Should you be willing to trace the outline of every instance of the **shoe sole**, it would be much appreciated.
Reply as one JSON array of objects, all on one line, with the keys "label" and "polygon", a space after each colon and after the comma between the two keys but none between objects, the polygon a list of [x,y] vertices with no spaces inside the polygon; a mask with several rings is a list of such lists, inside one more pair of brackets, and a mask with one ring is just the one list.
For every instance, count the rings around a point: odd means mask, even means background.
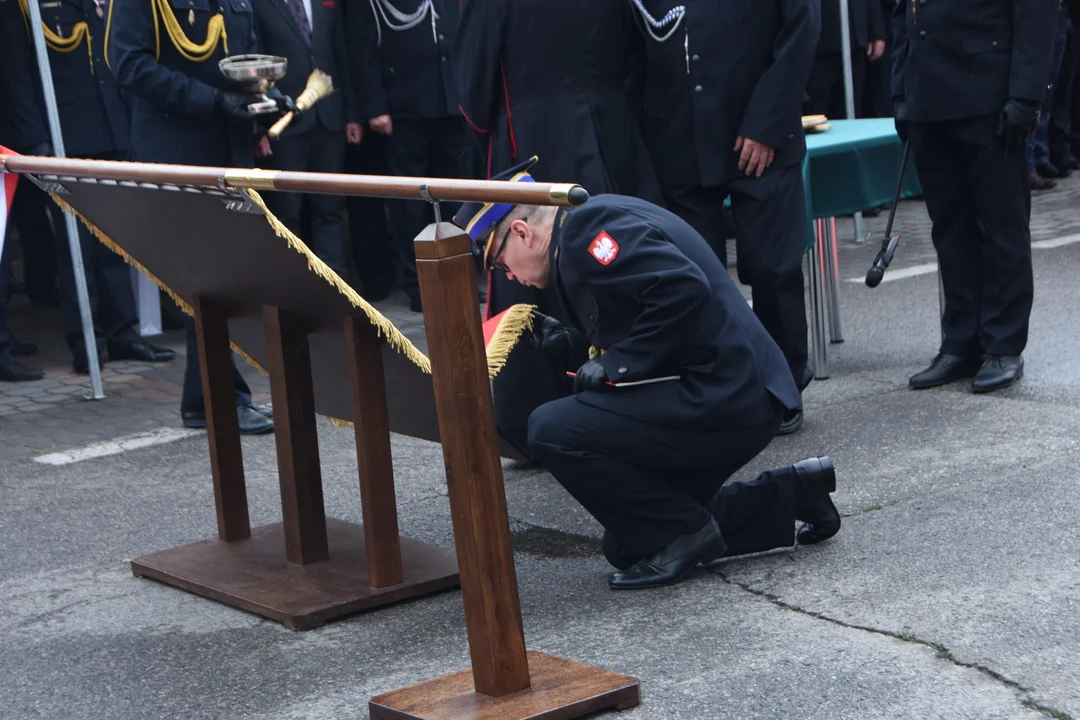
[{"label": "shoe sole", "polygon": [[959,381],[973,378],[977,374],[978,369],[941,382],[927,383],[914,383],[909,381],[909,388],[915,390],[929,389],[937,387],[942,387]]}]

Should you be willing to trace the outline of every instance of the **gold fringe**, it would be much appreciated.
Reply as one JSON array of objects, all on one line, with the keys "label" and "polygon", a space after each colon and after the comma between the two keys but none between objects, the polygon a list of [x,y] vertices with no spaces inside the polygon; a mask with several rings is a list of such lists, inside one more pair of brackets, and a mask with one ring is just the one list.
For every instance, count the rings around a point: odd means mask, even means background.
[{"label": "gold fringe", "polygon": [[489,378],[494,379],[504,366],[509,354],[519,341],[525,331],[531,331],[533,327],[533,316],[532,312],[537,306],[528,304],[515,304],[508,309],[500,320],[495,332],[487,345],[486,350]]},{"label": "gold fringe", "polygon": [[263,211],[267,220],[277,235],[287,241],[289,246],[306,258],[310,270],[330,284],[349,301],[352,306],[363,311],[379,334],[383,336],[391,347],[403,354],[426,374],[431,374],[430,360],[382,314],[365,300],[307,247],[302,240],[298,237],[270,212],[258,192],[252,189],[244,190]]},{"label": "gold fringe", "polygon": [[338,418],[328,417],[330,424],[336,427],[343,428],[347,427],[351,427],[355,424],[353,422],[344,420]]},{"label": "gold fringe", "polygon": [[[90,222],[55,193],[49,192],[51,199],[65,212],[70,213],[79,219],[92,235],[110,250],[117,254],[147,277],[160,289],[187,315],[194,316],[194,311],[192,306],[162,282],[142,264],[129,254],[102,231]],[[254,368],[265,376],[269,374],[263,367],[234,342],[230,340],[230,347]]]}]

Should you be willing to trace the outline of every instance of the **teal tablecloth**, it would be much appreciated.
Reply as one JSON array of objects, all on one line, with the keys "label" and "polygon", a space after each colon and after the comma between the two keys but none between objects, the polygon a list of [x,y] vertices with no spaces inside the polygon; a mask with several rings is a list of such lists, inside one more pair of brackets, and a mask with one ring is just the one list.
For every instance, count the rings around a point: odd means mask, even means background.
[{"label": "teal tablecloth", "polygon": [[[809,219],[843,216],[892,203],[903,154],[903,145],[896,133],[892,118],[876,119],[830,120],[831,129],[823,133],[807,133],[807,154],[802,166]],[[920,195],[922,190],[910,156],[901,193],[901,199]],[[808,249],[814,244],[813,231],[811,226]]]}]

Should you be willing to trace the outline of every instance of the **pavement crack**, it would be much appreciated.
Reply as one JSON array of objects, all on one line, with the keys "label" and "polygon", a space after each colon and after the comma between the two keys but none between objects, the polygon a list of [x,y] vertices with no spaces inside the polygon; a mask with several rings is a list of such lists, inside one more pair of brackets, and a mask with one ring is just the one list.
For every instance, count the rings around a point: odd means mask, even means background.
[{"label": "pavement crack", "polygon": [[938,659],[945,660],[959,667],[974,670],[1019,693],[1023,696],[1020,701],[1023,706],[1040,712],[1057,720],[1074,720],[1071,715],[1040,702],[1032,696],[1034,690],[982,664],[962,661],[953,656],[950,650],[944,645],[921,639],[911,634],[894,632],[889,630],[851,623],[786,602],[776,595],[751,587],[749,584],[732,579],[715,568],[706,568],[709,572],[720,577],[722,581],[768,601],[777,607],[804,615],[848,629],[857,630],[883,636],[926,647],[934,651]]}]

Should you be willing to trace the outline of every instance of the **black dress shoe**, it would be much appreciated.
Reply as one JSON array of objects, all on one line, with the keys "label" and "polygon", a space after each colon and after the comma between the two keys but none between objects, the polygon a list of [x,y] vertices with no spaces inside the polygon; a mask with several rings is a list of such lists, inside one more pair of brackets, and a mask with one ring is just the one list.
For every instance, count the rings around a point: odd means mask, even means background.
[{"label": "black dress shoe", "polygon": [[163,362],[173,360],[176,353],[170,349],[152,345],[142,341],[129,344],[119,345],[110,345],[108,351],[110,360],[136,360],[148,362]]},{"label": "black dress shoe", "polygon": [[44,378],[44,371],[34,368],[28,367],[13,359],[10,359],[0,366],[0,381],[7,382],[21,382],[39,380]]},{"label": "black dress shoe", "polygon": [[273,409],[271,406],[263,407],[252,405],[256,412],[260,414],[269,419],[273,419],[274,416]]},{"label": "black dress shoe", "polygon": [[982,357],[966,357],[939,353],[933,360],[928,368],[912,376],[909,381],[909,386],[913,389],[925,389],[944,385],[960,379],[972,377],[978,372],[983,362]]},{"label": "black dress shoe", "polygon": [[418,313],[422,313],[422,302],[420,297],[416,297],[414,298],[410,298],[410,311]]},{"label": "black dress shoe", "polygon": [[786,416],[776,432],[778,436],[791,434],[799,430],[803,423],[804,415],[802,409]]},{"label": "black dress shoe", "polygon": [[[240,435],[259,435],[272,432],[274,428],[274,422],[252,405],[248,404],[237,407]],[[183,427],[193,429],[203,429],[207,427],[205,412],[199,412],[181,411]]]},{"label": "black dress shoe", "polygon": [[612,589],[643,589],[669,585],[678,582],[687,571],[699,564],[706,564],[724,555],[726,546],[715,520],[710,517],[708,523],[700,530],[695,533],[676,538],[650,557],[639,561],[626,569],[615,572],[609,577],[609,584]]},{"label": "black dress shoe", "polygon": [[795,512],[796,519],[803,522],[796,535],[799,544],[816,544],[833,536],[839,531],[841,524],[841,517],[830,496],[836,486],[834,467],[830,457],[819,457],[801,461],[793,465],[799,480],[799,494],[796,501]]},{"label": "black dress shoe", "polygon": [[15,341],[10,350],[10,354],[17,357],[22,356],[29,356],[37,353],[38,349],[36,345],[32,343],[26,342]]},{"label": "black dress shoe", "polygon": [[1023,356],[991,355],[987,361],[977,373],[972,383],[972,392],[981,393],[990,392],[1011,386],[1023,376]]}]

